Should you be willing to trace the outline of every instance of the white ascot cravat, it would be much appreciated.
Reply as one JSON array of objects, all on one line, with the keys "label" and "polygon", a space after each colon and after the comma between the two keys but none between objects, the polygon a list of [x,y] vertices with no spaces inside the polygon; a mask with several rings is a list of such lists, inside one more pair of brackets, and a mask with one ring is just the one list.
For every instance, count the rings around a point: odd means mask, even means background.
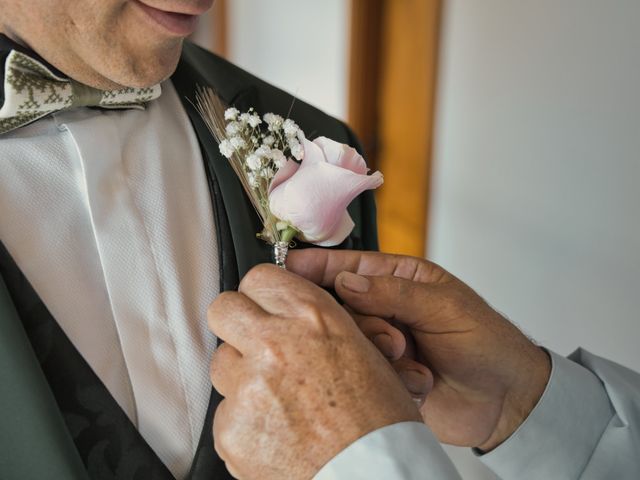
[{"label": "white ascot cravat", "polygon": [[178,479],[187,475],[200,437],[211,389],[208,374],[209,361],[216,339],[207,331],[206,308],[219,292],[218,256],[210,198],[198,142],[173,86],[165,81],[162,97],[149,104],[146,110],[108,111],[83,108],[59,113],[0,137],[0,239],[68,336],[154,450]]}]

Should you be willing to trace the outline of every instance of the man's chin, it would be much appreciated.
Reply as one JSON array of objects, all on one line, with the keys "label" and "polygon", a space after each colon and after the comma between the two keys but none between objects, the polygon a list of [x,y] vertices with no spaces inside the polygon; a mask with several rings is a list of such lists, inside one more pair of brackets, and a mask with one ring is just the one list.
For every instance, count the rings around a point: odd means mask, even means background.
[{"label": "man's chin", "polygon": [[174,58],[161,60],[157,60],[152,63],[147,60],[138,62],[132,63],[126,68],[122,68],[112,72],[106,72],[103,74],[104,80],[104,85],[97,87],[103,89],[114,89],[126,87],[137,88],[143,88],[155,85],[167,79],[174,73],[181,55],[177,54]]}]

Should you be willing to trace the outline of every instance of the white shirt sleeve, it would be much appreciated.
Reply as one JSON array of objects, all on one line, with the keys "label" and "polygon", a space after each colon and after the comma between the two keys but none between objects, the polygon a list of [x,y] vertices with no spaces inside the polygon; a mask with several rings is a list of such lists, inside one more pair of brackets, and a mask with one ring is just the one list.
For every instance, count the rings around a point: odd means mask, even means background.
[{"label": "white shirt sleeve", "polygon": [[512,436],[496,449],[480,457],[482,461],[503,479],[531,480],[536,479],[598,480],[603,479],[629,480],[640,478],[640,374],[612,362],[579,349],[566,359],[550,351],[553,364],[552,372],[546,389],[537,405],[526,420]]},{"label": "white shirt sleeve", "polygon": [[457,480],[461,478],[450,460],[433,434],[424,424],[417,422],[403,422],[384,427],[368,434],[358,440],[341,452],[322,468],[313,480]]},{"label": "white shirt sleeve", "polygon": [[[534,480],[544,479],[565,480],[600,480],[604,479],[629,480],[640,478],[640,374],[622,366],[579,349],[566,359],[550,351],[553,366],[549,382],[539,402],[526,420],[507,441],[489,453],[480,456],[481,460],[503,479]],[[362,479],[427,480],[434,479],[441,480],[460,479],[459,475],[431,431],[423,423],[405,422],[385,427],[370,433],[347,447],[322,468],[313,480]]]}]

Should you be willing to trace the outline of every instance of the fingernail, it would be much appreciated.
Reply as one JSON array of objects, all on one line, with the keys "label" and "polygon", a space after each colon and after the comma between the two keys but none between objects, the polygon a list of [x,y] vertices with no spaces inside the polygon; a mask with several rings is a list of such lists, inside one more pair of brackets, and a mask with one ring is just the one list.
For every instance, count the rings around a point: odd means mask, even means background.
[{"label": "fingernail", "polygon": [[428,380],[426,376],[422,373],[416,370],[403,370],[398,373],[409,392],[414,395],[423,395],[428,393],[429,389]]},{"label": "fingernail", "polygon": [[391,336],[385,333],[380,333],[374,337],[372,341],[374,344],[383,355],[388,358],[394,358],[394,353],[393,342]]},{"label": "fingernail", "polygon": [[343,272],[341,278],[341,283],[343,287],[356,293],[365,293],[369,291],[370,287],[370,281],[366,278],[362,276],[349,272]]}]

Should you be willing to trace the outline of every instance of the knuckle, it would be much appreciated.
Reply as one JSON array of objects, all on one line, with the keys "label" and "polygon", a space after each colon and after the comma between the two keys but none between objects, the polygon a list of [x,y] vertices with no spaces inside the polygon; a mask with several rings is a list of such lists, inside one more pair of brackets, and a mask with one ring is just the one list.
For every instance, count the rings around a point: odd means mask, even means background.
[{"label": "knuckle", "polygon": [[266,364],[272,367],[278,366],[282,365],[285,361],[286,357],[285,353],[279,341],[269,338],[262,338],[260,342],[261,344],[261,360]]},{"label": "knuckle", "polygon": [[238,293],[234,291],[224,291],[226,292],[221,292],[218,296],[216,300],[211,306],[215,308],[216,304],[224,306],[235,301],[235,300],[238,296]]},{"label": "knuckle", "polygon": [[226,462],[230,461],[233,456],[232,445],[233,443],[230,438],[232,434],[226,429],[218,429],[218,432],[214,427],[214,447],[218,455],[222,459]]},{"label": "knuckle", "polygon": [[[214,417],[213,427],[214,447],[219,456],[226,462],[234,464],[238,463],[238,460],[242,458],[243,451],[242,444],[243,431],[242,422],[239,428],[234,420],[238,418],[234,402],[231,402],[227,399],[223,399]],[[219,408],[224,404],[223,409]]]},{"label": "knuckle", "polygon": [[391,260],[395,265],[394,276],[399,276],[405,278],[409,278],[411,277],[410,273],[416,269],[420,261],[418,258],[405,255],[398,254],[394,254]]},{"label": "knuckle", "polygon": [[309,299],[301,299],[299,302],[297,307],[300,314],[311,321],[317,320],[317,316],[321,316],[321,311],[317,303]]},{"label": "knuckle", "polygon": [[235,292],[221,292],[214,301],[210,303],[207,309],[207,317],[210,322],[216,320],[217,316],[232,300],[237,293]]},{"label": "knuckle", "polygon": [[304,320],[306,324],[306,328],[310,330],[310,332],[321,333],[326,333],[329,331],[330,327],[326,313],[326,309],[321,308],[319,304],[316,302],[306,300],[299,303],[298,308],[298,313]]},{"label": "knuckle", "polygon": [[417,265],[415,276],[415,280],[420,282],[436,284],[441,283],[445,283],[451,280],[452,276],[447,271],[437,264],[422,258]]},{"label": "knuckle", "polygon": [[219,431],[216,438],[216,444],[218,448],[222,458],[226,459],[230,459],[234,456],[233,447],[234,444],[232,430],[224,428]]},{"label": "knuckle", "polygon": [[247,272],[241,281],[239,286],[239,290],[242,291],[258,286],[264,286],[267,282],[271,282],[273,276],[278,274],[279,268],[274,265],[264,263],[257,265]]}]

